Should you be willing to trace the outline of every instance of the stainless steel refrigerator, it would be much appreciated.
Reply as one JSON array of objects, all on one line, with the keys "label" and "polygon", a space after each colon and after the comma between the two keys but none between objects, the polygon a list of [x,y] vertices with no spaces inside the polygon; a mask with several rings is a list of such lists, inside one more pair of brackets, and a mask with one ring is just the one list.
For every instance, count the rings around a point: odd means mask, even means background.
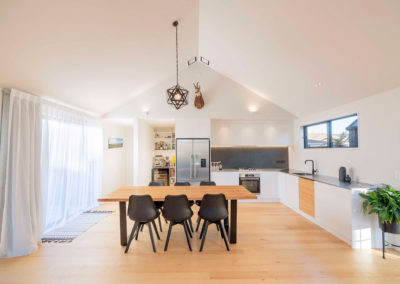
[{"label": "stainless steel refrigerator", "polygon": [[210,181],[210,138],[176,138],[176,182],[189,182],[193,185],[198,185],[202,181]]}]

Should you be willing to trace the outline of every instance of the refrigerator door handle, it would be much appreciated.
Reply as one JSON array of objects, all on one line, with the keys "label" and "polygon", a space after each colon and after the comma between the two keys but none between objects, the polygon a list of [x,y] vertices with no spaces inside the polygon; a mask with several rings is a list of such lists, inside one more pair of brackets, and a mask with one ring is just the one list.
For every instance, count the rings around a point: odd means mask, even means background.
[{"label": "refrigerator door handle", "polygon": [[195,157],[194,160],[194,178],[198,179],[196,178],[198,178],[197,171],[198,164],[197,163],[198,159],[198,155],[193,156]]},{"label": "refrigerator door handle", "polygon": [[190,156],[190,179],[194,178],[193,177],[193,170],[194,172],[193,168],[194,164],[193,159],[194,159],[193,154]]}]

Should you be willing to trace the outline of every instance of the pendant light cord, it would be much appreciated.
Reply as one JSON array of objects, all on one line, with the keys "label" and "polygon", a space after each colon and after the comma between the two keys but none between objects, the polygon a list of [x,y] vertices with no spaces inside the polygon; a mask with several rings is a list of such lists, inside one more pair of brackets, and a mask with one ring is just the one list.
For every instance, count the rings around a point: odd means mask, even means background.
[{"label": "pendant light cord", "polygon": [[177,85],[179,85],[178,80],[178,24],[176,24],[176,69],[177,81]]}]

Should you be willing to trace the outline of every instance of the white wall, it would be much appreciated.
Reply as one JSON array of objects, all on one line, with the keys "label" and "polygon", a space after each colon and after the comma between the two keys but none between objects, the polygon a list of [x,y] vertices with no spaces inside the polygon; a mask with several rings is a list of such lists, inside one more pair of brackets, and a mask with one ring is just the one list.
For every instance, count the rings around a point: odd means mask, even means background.
[{"label": "white wall", "polygon": [[[106,115],[109,118],[132,118],[136,117],[146,119],[186,119],[203,118],[208,119],[212,118],[225,119],[262,119],[283,120],[281,119],[293,120],[294,116],[266,99],[261,97],[251,90],[224,76],[200,63],[195,63],[181,72],[179,78],[180,85],[188,89],[189,93],[187,105],[178,110],[167,103],[166,96],[166,89],[174,85],[177,79],[172,76],[161,82],[155,86],[138,95],[128,102]],[[193,83],[199,82],[202,94],[206,105],[200,110],[194,107],[194,90]],[[250,107],[255,107],[257,112],[252,114],[249,110]],[[144,114],[144,110],[149,110],[148,114]]]},{"label": "white wall", "polygon": [[[115,122],[107,120],[102,120],[103,132],[103,145],[104,149],[103,156],[103,189],[102,193],[103,195],[111,192],[122,186],[132,184],[132,161],[132,149],[131,151],[132,143],[132,127],[119,124]],[[124,138],[124,144],[122,148],[118,148],[108,149],[108,138]]]},{"label": "white wall", "polygon": [[175,119],[175,134],[176,138],[210,138],[211,134],[211,120],[208,118],[189,118],[185,119]]},{"label": "white wall", "polygon": [[139,186],[143,185],[147,185],[151,180],[151,173],[153,161],[153,155],[154,143],[153,139],[154,131],[152,126],[146,121],[141,119],[136,119],[134,125],[134,143],[133,150],[134,148],[133,161],[133,184]]},{"label": "white wall", "polygon": [[264,120],[211,120],[211,142],[212,146],[288,146],[292,144],[293,125],[293,121],[284,120],[280,121]]},{"label": "white wall", "polygon": [[[305,169],[304,159],[314,159],[321,174],[333,176],[338,176],[338,171],[340,166],[345,166],[354,180],[370,183],[387,183],[400,189],[400,108],[400,88],[398,88],[351,103],[305,118],[295,120],[294,131],[294,146],[291,152],[290,167],[296,169]],[[359,148],[353,149],[302,149],[302,139],[301,126],[312,123],[348,115],[354,113],[358,113],[359,117]]]}]

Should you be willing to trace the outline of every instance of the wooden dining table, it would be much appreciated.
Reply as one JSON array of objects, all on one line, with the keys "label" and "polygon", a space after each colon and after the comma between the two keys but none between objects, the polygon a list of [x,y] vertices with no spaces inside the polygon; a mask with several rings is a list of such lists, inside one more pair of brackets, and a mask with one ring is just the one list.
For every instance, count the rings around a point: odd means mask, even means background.
[{"label": "wooden dining table", "polygon": [[154,201],[164,201],[167,195],[176,195],[185,194],[189,200],[202,200],[203,195],[208,194],[217,194],[221,193],[225,194],[226,198],[230,203],[229,217],[230,221],[226,220],[225,225],[226,230],[228,233],[230,243],[237,243],[237,201],[240,200],[257,199],[256,195],[252,193],[244,187],[240,185],[228,186],[148,186],[123,186],[104,197],[98,199],[99,202],[119,202],[120,232],[120,242],[122,246],[126,246],[127,242],[127,208],[126,203],[128,202],[131,195],[143,195],[147,194],[151,196]]}]

